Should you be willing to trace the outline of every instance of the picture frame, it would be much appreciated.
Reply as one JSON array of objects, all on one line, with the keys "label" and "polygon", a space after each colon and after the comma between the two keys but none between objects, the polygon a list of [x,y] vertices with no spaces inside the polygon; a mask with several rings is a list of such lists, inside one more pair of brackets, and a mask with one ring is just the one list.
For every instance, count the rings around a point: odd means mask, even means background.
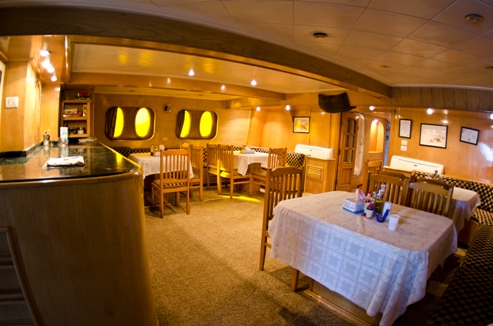
[{"label": "picture frame", "polygon": [[443,125],[429,124],[421,123],[420,134],[420,145],[445,149],[447,145],[448,126]]},{"label": "picture frame", "polygon": [[410,139],[411,138],[412,128],[412,120],[408,119],[400,119],[399,122],[399,137],[402,138],[406,138]]},{"label": "picture frame", "polygon": [[309,133],[310,131],[310,117],[308,116],[295,116],[293,119],[293,132],[296,133]]},{"label": "picture frame", "polygon": [[461,127],[460,141],[466,143],[476,145],[478,144],[479,134],[479,130],[471,128],[465,127]]}]

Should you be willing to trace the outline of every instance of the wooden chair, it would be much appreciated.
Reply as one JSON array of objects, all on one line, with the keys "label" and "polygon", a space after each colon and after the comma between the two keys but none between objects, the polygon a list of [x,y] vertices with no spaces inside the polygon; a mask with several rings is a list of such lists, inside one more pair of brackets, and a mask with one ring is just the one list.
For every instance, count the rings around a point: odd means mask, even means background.
[{"label": "wooden chair", "polygon": [[237,170],[235,170],[234,165],[234,147],[231,145],[218,145],[217,150],[217,170],[218,168],[217,180],[218,194],[222,194],[222,183],[224,179],[229,184],[230,192],[230,199],[233,195],[234,186],[241,184],[248,184],[249,188],[248,193],[250,197],[252,193],[252,177],[250,173],[243,175],[239,174]]},{"label": "wooden chair", "polygon": [[[267,168],[274,170],[281,166],[286,166],[287,148],[269,148],[268,153],[268,161]],[[251,163],[250,166],[250,171],[252,171],[252,183],[262,185],[260,186],[265,186],[266,182],[266,170],[261,168],[261,163]]]},{"label": "wooden chair", "polygon": [[[273,211],[279,202],[290,199],[300,197],[302,196],[304,178],[303,169],[292,167],[279,167],[275,170],[269,169],[266,170],[266,181],[264,197],[263,222],[262,222],[260,255],[259,270],[263,271],[265,263],[266,249],[273,247],[269,241],[270,236],[268,230],[270,222],[274,216]],[[293,291],[296,291],[299,273],[297,269],[293,269],[292,280],[292,287]]]},{"label": "wooden chair", "polygon": [[367,192],[370,191],[370,176],[379,174],[382,170],[382,161],[380,160],[367,160],[365,166],[366,164],[367,176]]},{"label": "wooden chair", "polygon": [[398,173],[387,173],[382,171],[381,173],[374,175],[370,174],[369,181],[369,190],[371,193],[376,192],[380,189],[382,184],[386,184],[385,193],[383,199],[385,201],[389,201],[395,204],[402,205],[406,205],[407,201],[407,197],[410,180],[405,175]]},{"label": "wooden chair", "polygon": [[186,214],[188,215],[190,211],[190,165],[190,151],[183,149],[176,150],[160,150],[160,168],[159,179],[154,180],[152,183],[152,204],[155,205],[157,197],[159,198],[161,214],[161,218],[164,218],[164,210],[165,200],[164,195],[170,193],[175,193],[175,205],[179,205],[180,197],[181,192],[185,193],[186,203]]},{"label": "wooden chair", "polygon": [[187,143],[182,143],[182,148],[190,151],[191,162],[192,166],[192,171],[193,175],[190,181],[190,197],[193,198],[192,189],[199,189],[199,198],[201,202],[203,199],[203,191],[204,175],[203,177],[204,171],[203,162],[204,148],[203,146],[195,145]]},{"label": "wooden chair", "polygon": [[207,154],[207,173],[206,177],[207,181],[207,189],[211,188],[210,187],[210,176],[213,175],[217,176],[218,172],[217,163],[217,149],[218,145],[216,144],[209,144],[209,142],[206,146]]},{"label": "wooden chair", "polygon": [[410,193],[408,203],[409,207],[448,217],[449,217],[454,186],[446,184],[445,182],[437,180],[425,179],[418,179],[418,180],[409,184],[409,189]]}]

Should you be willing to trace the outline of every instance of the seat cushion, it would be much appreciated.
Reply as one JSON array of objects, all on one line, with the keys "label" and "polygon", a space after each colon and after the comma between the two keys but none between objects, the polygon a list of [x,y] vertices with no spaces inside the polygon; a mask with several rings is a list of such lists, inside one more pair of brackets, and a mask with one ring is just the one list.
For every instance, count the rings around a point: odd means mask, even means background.
[{"label": "seat cushion", "polygon": [[[171,181],[166,181],[166,184],[164,185],[163,186],[164,189],[168,189],[181,187],[185,187],[186,185],[186,183],[182,182],[173,182],[173,180],[169,180]],[[152,182],[152,185],[158,187],[160,187],[160,181],[161,180],[157,179]]]},{"label": "seat cushion", "polygon": [[493,226],[493,213],[490,212],[481,208],[476,208],[475,214],[471,217],[471,219],[481,225],[484,225]]},{"label": "seat cushion", "polygon": [[466,255],[460,267],[470,268],[484,272],[489,274],[493,274],[493,226],[483,225],[478,227],[472,242],[469,247]]},{"label": "seat cushion", "polygon": [[486,325],[493,323],[493,275],[478,270],[460,267],[450,284],[445,291],[432,314],[427,321],[425,325]]}]

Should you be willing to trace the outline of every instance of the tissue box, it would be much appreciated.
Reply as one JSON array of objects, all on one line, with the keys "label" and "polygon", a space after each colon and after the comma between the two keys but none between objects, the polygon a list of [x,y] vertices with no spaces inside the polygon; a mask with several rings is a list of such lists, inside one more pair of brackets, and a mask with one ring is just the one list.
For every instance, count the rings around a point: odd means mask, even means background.
[{"label": "tissue box", "polygon": [[343,209],[347,210],[353,213],[360,213],[364,211],[364,203],[363,201],[359,201],[354,198],[350,198],[348,199],[344,199],[343,205]]}]

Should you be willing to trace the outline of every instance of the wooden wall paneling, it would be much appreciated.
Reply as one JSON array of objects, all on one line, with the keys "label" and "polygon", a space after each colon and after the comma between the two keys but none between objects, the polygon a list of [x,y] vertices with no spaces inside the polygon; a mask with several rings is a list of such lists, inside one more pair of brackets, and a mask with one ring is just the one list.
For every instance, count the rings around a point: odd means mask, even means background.
[{"label": "wooden wall paneling", "polygon": [[18,108],[12,109],[3,109],[1,120],[1,131],[2,146],[1,151],[20,151],[24,150],[24,111],[26,88],[26,80],[27,76],[28,62],[8,62],[6,65],[5,72],[3,94],[4,100],[6,97],[17,96],[19,99],[19,104]]},{"label": "wooden wall paneling", "polygon": [[251,116],[250,127],[248,132],[247,143],[248,145],[257,146],[264,146],[262,140],[267,117],[271,113],[266,110],[257,111],[252,109],[250,112]]},{"label": "wooden wall paneling", "polygon": [[42,141],[43,135],[46,130],[50,135],[50,140],[57,140],[59,135],[59,127],[58,123],[59,119],[60,91],[60,86],[52,84],[46,84],[42,86],[41,106],[40,129],[40,137],[39,141]]},{"label": "wooden wall paneling", "polygon": [[[396,122],[392,129],[392,141],[389,148],[389,158],[393,155],[397,155],[444,164],[446,174],[454,177],[481,181],[489,183],[493,183],[493,174],[490,170],[493,164],[492,148],[493,140],[493,122],[487,113],[446,110],[436,110],[432,115],[428,115],[425,109],[415,109],[399,108],[396,112]],[[447,149],[419,145],[421,123],[448,125]],[[460,141],[461,126],[480,130],[479,141],[477,146],[466,143]],[[411,139],[407,139],[398,137],[398,118],[412,119],[412,132]],[[407,151],[401,151],[400,144],[403,139],[408,141]],[[445,119],[449,123],[444,123]]]}]

